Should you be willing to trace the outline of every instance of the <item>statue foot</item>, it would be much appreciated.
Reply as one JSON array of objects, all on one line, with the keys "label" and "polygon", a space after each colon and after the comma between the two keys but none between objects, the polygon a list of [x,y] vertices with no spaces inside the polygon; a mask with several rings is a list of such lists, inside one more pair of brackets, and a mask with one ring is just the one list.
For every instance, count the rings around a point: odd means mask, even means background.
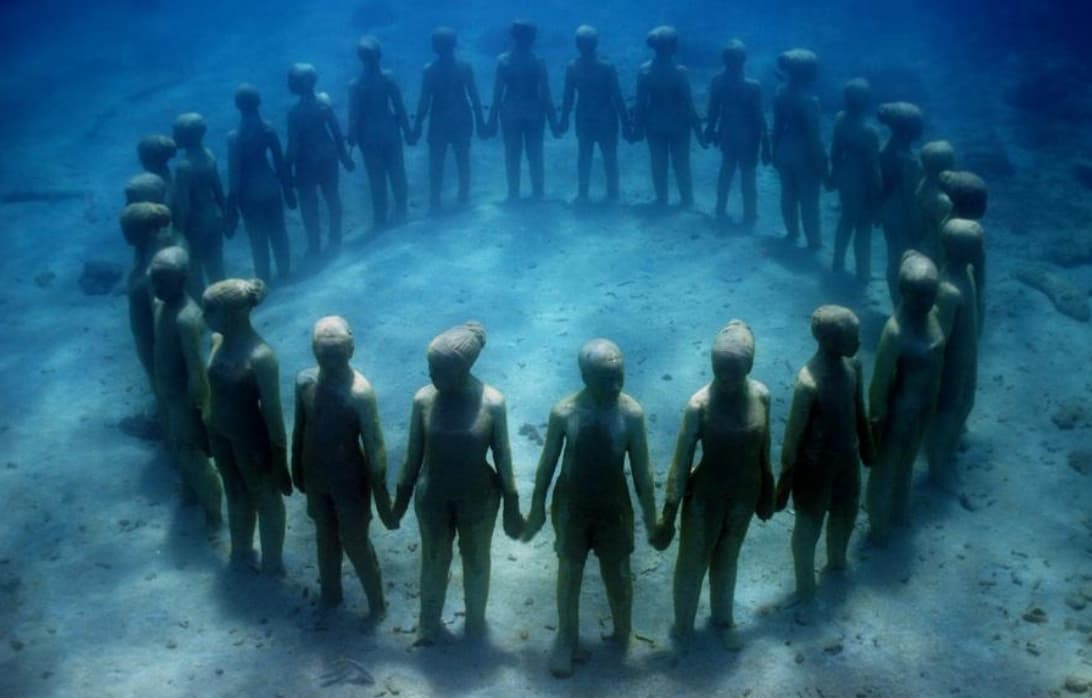
[{"label": "statue foot", "polygon": [[558,678],[567,678],[573,675],[574,646],[568,642],[559,638],[556,638],[550,654],[549,663],[549,669],[551,674]]},{"label": "statue foot", "polygon": [[465,623],[464,629],[465,635],[468,639],[477,640],[481,640],[487,637],[488,633],[488,625],[484,619],[473,619],[468,617]]},{"label": "statue foot", "polygon": [[734,625],[718,627],[718,635],[723,648],[732,652],[737,652],[742,650],[744,646],[744,642],[737,629]]},{"label": "statue foot", "polygon": [[622,631],[616,630],[609,634],[602,634],[601,637],[603,641],[612,643],[624,650],[628,648],[632,639],[633,634],[631,630]]},{"label": "statue foot", "polygon": [[258,573],[260,570],[257,553],[253,548],[242,552],[232,551],[229,564],[232,569],[236,571],[242,571],[254,573]]},{"label": "statue foot", "polygon": [[414,647],[429,647],[441,644],[450,644],[455,640],[454,635],[442,624],[437,627],[429,628],[419,627],[416,638],[413,644]]},{"label": "statue foot", "polygon": [[261,567],[261,574],[274,578],[282,578],[286,577],[286,570],[284,564],[279,560],[275,562],[267,562],[263,560]]}]

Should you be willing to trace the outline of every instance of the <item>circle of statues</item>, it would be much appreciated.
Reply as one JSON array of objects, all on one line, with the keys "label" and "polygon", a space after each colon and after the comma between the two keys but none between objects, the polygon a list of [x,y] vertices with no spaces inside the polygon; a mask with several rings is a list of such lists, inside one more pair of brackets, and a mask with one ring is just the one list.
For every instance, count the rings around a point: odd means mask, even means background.
[{"label": "circle of statues", "polygon": [[[649,544],[665,551],[679,529],[671,635],[681,648],[690,640],[704,578],[709,573],[711,621],[728,648],[739,647],[733,615],[738,556],[752,517],[767,520],[792,503],[796,514],[791,539],[798,599],[806,602],[816,594],[815,551],[825,520],[828,570],[843,571],[863,489],[871,539],[882,546],[894,526],[908,523],[914,460],[923,451],[932,480],[949,488],[955,479],[955,452],[974,402],[985,287],[984,216],[988,192],[980,177],[956,169],[953,146],[941,140],[913,149],[923,130],[923,111],[905,101],[880,105],[875,118],[890,131],[885,143],[870,119],[870,86],[860,77],[847,82],[828,151],[820,132],[817,55],[804,49],[785,51],[776,60],[783,83],[772,101],[772,129],[767,130],[761,86],[745,76],[746,46],[734,39],[722,51],[724,69],[713,78],[704,120],[693,105],[687,71],[674,60],[679,38],[674,27],[655,27],[646,38],[654,56],[639,68],[634,106],[627,109],[615,68],[597,55],[598,32],[584,25],[574,33],[578,55],[566,67],[560,115],[552,102],[545,63],[534,52],[536,26],[521,19],[510,26],[512,48],[498,57],[492,105],[485,113],[470,65],[456,57],[456,32],[441,26],[431,36],[436,58],[425,67],[416,117],[409,118],[397,83],[381,66],[382,46],[370,36],[357,44],[362,73],[351,82],[346,135],[310,64],[291,65],[286,84],[299,101],[289,110],[286,148],[260,112],[261,97],[254,85],[240,85],[233,96],[241,119],[229,136],[226,194],[213,156],[203,144],[207,123],[196,112],[178,116],[171,137],[147,136],[137,146],[144,172],[127,183],[120,227],[135,256],[127,287],[131,329],[186,496],[201,503],[210,530],[221,528],[226,500],[231,565],[284,575],[285,496],[300,490],[315,526],[321,607],[340,604],[343,552],[356,570],[375,621],[386,611],[379,561],[368,535],[373,506],[384,527],[397,529],[412,500],[420,534],[420,607],[416,644],[428,645],[452,639],[441,619],[456,536],[462,563],[467,636],[485,634],[492,537],[499,509],[506,536],[529,542],[546,523],[548,493],[558,561],[556,638],[548,662],[551,673],[566,677],[585,656],[578,634],[581,581],[589,552],[597,556],[619,645],[632,636],[634,514],[625,477],[627,459]],[[837,191],[841,210],[834,241],[833,270],[843,271],[851,241],[858,281],[869,282],[872,226],[882,225],[888,256],[886,277],[895,310],[882,330],[869,384],[856,354],[860,344],[858,319],[848,308],[823,304],[810,318],[817,349],[796,376],[776,480],[771,461],[771,399],[767,387],[750,375],[757,341],[746,323],[733,319],[712,340],[712,380],[687,400],[658,516],[642,407],[624,391],[624,353],[608,339],[591,339],[578,350],[578,365],[584,386],[552,407],[527,517],[519,509],[503,394],[474,375],[472,366],[486,344],[486,329],[472,321],[437,334],[426,349],[430,381],[413,396],[408,443],[393,499],[387,489],[387,458],[374,389],[351,364],[355,338],[343,317],[323,317],[311,334],[316,366],[298,373],[290,439],[283,422],[277,358],[249,321],[271,281],[291,275],[284,207],[300,209],[310,259],[322,254],[319,195],[324,200],[330,249],[341,243],[340,168],[353,171],[352,148],[359,148],[369,183],[374,227],[397,224],[408,216],[403,146],[420,140],[427,122],[430,209],[440,209],[447,149],[455,158],[458,204],[469,202],[471,137],[502,135],[508,198],[519,198],[525,156],[535,199],[544,196],[544,128],[559,137],[573,125],[578,145],[578,200],[587,199],[593,150],[602,154],[608,200],[619,198],[618,138],[647,142],[656,202],[667,203],[669,162],[683,206],[693,203],[689,141],[721,149],[714,214],[723,219],[731,181],[739,172],[744,227],[756,222],[756,168],[771,163],[779,174],[785,238],[820,248],[820,190]],[[222,248],[242,217],[257,279],[225,279]],[[213,333],[207,361],[202,347],[207,327]]]}]

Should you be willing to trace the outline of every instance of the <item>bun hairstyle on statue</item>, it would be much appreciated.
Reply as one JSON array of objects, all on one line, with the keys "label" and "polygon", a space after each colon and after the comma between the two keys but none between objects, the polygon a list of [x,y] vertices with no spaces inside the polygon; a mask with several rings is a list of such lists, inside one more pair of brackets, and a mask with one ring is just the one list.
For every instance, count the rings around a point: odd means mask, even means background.
[{"label": "bun hairstyle on statue", "polygon": [[167,194],[167,186],[163,178],[150,172],[146,172],[134,176],[127,181],[124,191],[126,204],[146,203],[165,204]]},{"label": "bun hairstyle on statue", "polygon": [[430,363],[456,364],[466,369],[470,368],[475,362],[486,343],[486,332],[483,326],[477,321],[469,321],[448,329],[436,336],[429,344],[427,350],[427,358]]},{"label": "bun hairstyle on statue", "polygon": [[718,332],[713,341],[712,352],[713,356],[734,357],[745,359],[749,365],[753,364],[755,352],[755,341],[753,333],[750,328],[743,320],[733,319]]},{"label": "bun hairstyle on statue", "polygon": [[260,279],[228,279],[214,283],[205,290],[202,296],[202,307],[207,311],[224,308],[229,309],[235,309],[244,308],[249,310],[259,305],[264,299],[267,294],[266,284]]}]

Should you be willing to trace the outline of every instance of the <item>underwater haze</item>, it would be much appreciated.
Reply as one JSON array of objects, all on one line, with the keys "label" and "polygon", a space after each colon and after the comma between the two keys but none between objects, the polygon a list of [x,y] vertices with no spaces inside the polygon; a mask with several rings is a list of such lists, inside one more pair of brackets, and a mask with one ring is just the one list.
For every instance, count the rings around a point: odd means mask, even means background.
[{"label": "underwater haze", "polygon": [[[0,3],[0,369],[0,696],[729,696],[782,697],[1057,696],[1092,692],[1092,158],[1092,4],[1027,0],[889,1],[551,0],[108,1]],[[821,574],[814,606],[799,612],[791,546],[795,506],[750,524],[740,553],[733,612],[739,646],[725,648],[711,622],[707,582],[687,652],[671,640],[676,542],[659,552],[638,520],[632,559],[634,637],[625,651],[605,640],[613,621],[598,564],[587,564],[580,600],[580,637],[591,656],[567,678],[555,678],[547,666],[557,627],[555,531],[548,525],[531,543],[493,534],[487,637],[473,642],[464,636],[463,568],[456,554],[442,619],[455,641],[417,647],[422,541],[413,512],[394,530],[370,525],[388,607],[380,623],[364,623],[368,603],[352,565],[343,564],[344,603],[321,613],[314,525],[300,491],[287,498],[283,577],[232,568],[227,533],[210,540],[199,507],[185,505],[130,329],[126,280],[134,255],[118,227],[126,182],[141,170],[136,143],[148,133],[170,134],[177,115],[199,111],[209,126],[204,140],[227,184],[228,134],[240,123],[233,92],[244,81],[261,91],[261,111],[284,144],[294,96],[286,85],[290,65],[310,62],[344,131],[361,36],[373,35],[413,118],[435,26],[453,27],[488,111],[497,63],[516,17],[533,21],[553,100],[558,106],[578,24],[598,28],[600,54],[615,66],[626,105],[632,106],[650,29],[672,24],[700,118],[730,38],[747,44],[746,74],[759,82],[769,124],[783,50],[807,47],[819,56],[819,131],[827,149],[848,79],[868,78],[874,105],[912,101],[925,113],[921,144],[945,138],[954,147],[958,169],[977,173],[989,187],[989,210],[981,220],[989,268],[974,407],[957,446],[955,485],[941,489],[927,482],[925,456],[917,458],[910,525],[895,529],[885,547],[870,543],[868,515],[857,515],[845,574]],[[611,338],[625,355],[625,391],[643,406],[658,512],[687,399],[711,379],[713,337],[734,317],[755,333],[753,378],[769,387],[773,473],[776,477],[797,372],[816,350],[809,319],[822,304],[846,305],[858,316],[866,393],[881,332],[892,311],[882,230],[872,230],[870,280],[831,271],[839,194],[824,190],[820,198],[821,245],[816,251],[784,240],[778,169],[757,165],[757,222],[742,227],[736,181],[722,217],[715,209],[720,150],[689,143],[694,203],[681,206],[672,172],[669,205],[657,204],[645,143],[618,143],[619,198],[609,202],[599,152],[592,161],[590,201],[577,201],[577,140],[572,129],[560,138],[545,133],[543,194],[507,201],[504,139],[472,137],[468,203],[457,205],[455,164],[446,165],[442,212],[430,211],[428,139],[403,147],[409,202],[404,222],[377,227],[360,148],[351,150],[356,170],[339,172],[344,214],[341,248],[311,257],[299,209],[285,210],[292,271],[253,312],[254,326],[277,355],[284,423],[293,426],[297,372],[313,366],[312,327],[321,316],[343,315],[356,335],[354,365],[374,386],[389,460],[387,488],[393,493],[407,451],[413,395],[431,380],[425,347],[447,327],[477,319],[489,334],[473,374],[504,393],[516,490],[527,513],[552,405],[583,386],[576,353],[588,338]],[[257,274],[242,224],[222,252],[227,276],[248,279]]]}]

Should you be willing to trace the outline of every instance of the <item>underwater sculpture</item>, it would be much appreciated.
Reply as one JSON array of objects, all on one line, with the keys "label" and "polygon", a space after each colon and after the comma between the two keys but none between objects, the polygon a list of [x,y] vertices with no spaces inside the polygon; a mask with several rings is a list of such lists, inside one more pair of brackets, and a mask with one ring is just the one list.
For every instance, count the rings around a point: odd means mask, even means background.
[{"label": "underwater sculpture", "polygon": [[[735,632],[733,609],[739,553],[753,515],[767,521],[773,514],[774,483],[770,460],[770,397],[765,385],[749,377],[754,357],[754,338],[747,324],[734,319],[715,336],[711,356],[714,379],[691,397],[686,407],[666,485],[666,498],[652,541],[657,549],[664,550],[673,538],[676,513],[682,504],[680,540],[674,575],[674,623],[671,636],[684,647],[691,635],[705,573],[709,571],[711,621],[726,647],[737,650],[742,646]],[[702,448],[702,460],[691,469],[697,445]]]},{"label": "underwater sculpture", "polygon": [[210,449],[222,478],[227,503],[232,565],[257,568],[253,546],[254,529],[257,523],[261,545],[260,572],[272,575],[283,575],[282,551],[285,534],[285,508],[283,497],[292,494],[292,482],[288,467],[286,437],[281,409],[278,362],[271,348],[251,326],[250,313],[264,298],[267,289],[261,280],[228,279],[209,286],[203,294],[202,303],[206,322],[214,334],[208,365],[210,395],[207,419]]},{"label": "underwater sculpture", "polygon": [[615,628],[609,639],[626,648],[632,633],[633,586],[629,560],[634,548],[633,511],[625,481],[625,463],[627,455],[646,530],[650,536],[655,528],[655,500],[643,410],[636,400],[622,392],[624,377],[623,355],[617,345],[606,339],[591,339],[581,347],[578,361],[585,388],[555,403],[550,413],[545,441],[536,473],[534,492],[523,538],[529,542],[546,522],[546,498],[560,457],[561,467],[550,508],[558,563],[557,594],[558,626],[549,661],[550,672],[559,677],[572,675],[572,664],[585,656],[579,645],[579,600],[584,568],[589,551],[597,555]]},{"label": "underwater sculpture", "polygon": [[240,113],[240,124],[228,137],[228,190],[226,206],[227,229],[234,229],[241,214],[250,244],[256,275],[267,283],[271,280],[270,255],[271,248],[280,280],[287,278],[290,270],[289,242],[285,223],[283,203],[293,210],[297,205],[289,170],[284,158],[279,138],[271,125],[262,118],[259,111],[261,99],[257,88],[249,84],[243,84],[235,89],[234,102]]},{"label": "underwater sculpture", "polygon": [[923,231],[921,210],[916,195],[922,176],[922,165],[912,149],[913,143],[920,138],[923,128],[923,114],[917,106],[904,102],[881,104],[876,118],[890,130],[890,135],[881,150],[882,191],[880,195],[880,214],[887,250],[886,276],[892,305],[898,306],[899,268],[905,252],[920,244]]},{"label": "underwater sculpture", "polygon": [[514,20],[510,28],[513,49],[498,56],[492,102],[484,134],[489,137],[496,132],[499,119],[504,145],[508,200],[519,199],[522,155],[526,151],[533,197],[540,200],[544,193],[544,165],[543,154],[544,128],[548,124],[555,137],[559,135],[556,112],[549,89],[548,76],[544,61],[532,51],[538,28],[527,20]]},{"label": "underwater sculpture", "polygon": [[357,54],[362,66],[361,73],[350,83],[349,97],[348,145],[360,148],[369,183],[374,229],[381,229],[389,223],[388,182],[394,205],[393,222],[402,222],[406,218],[408,189],[404,165],[403,138],[411,140],[412,132],[400,89],[389,72],[381,68],[382,49],[378,40],[370,36],[360,38],[357,47]]},{"label": "underwater sculpture", "polygon": [[385,612],[384,592],[377,556],[368,536],[373,496],[377,512],[384,525],[393,526],[390,499],[386,483],[387,456],[381,430],[375,392],[368,380],[349,364],[354,352],[354,337],[348,324],[342,317],[330,316],[315,322],[312,335],[312,347],[318,367],[305,369],[297,375],[295,393],[295,419],[292,437],[291,471],[296,488],[307,496],[307,513],[315,523],[321,604],[328,609],[342,602],[341,570],[343,550],[353,565],[368,600],[370,618],[379,619]]},{"label": "underwater sculpture", "polygon": [[925,437],[925,452],[931,479],[946,489],[955,484],[954,460],[960,437],[974,404],[977,381],[978,336],[977,295],[972,269],[982,249],[983,230],[977,222],[964,219],[951,219],[943,225],[940,241],[944,251],[937,298],[935,304],[939,323],[945,338],[945,349],[936,410]]},{"label": "underwater sculpture", "polygon": [[[486,341],[484,327],[470,321],[441,333],[429,343],[427,354],[431,384],[420,389],[413,398],[406,458],[399,474],[391,524],[397,525],[413,497],[421,537],[420,612],[415,645],[431,645],[451,638],[441,619],[452,558],[452,543],[457,533],[463,569],[467,637],[483,637],[487,630],[485,615],[490,583],[491,544],[498,508],[503,499],[503,529],[510,538],[518,538],[523,529],[511,460],[505,399],[499,391],[477,379],[470,371]],[[492,451],[494,468],[486,460],[486,451]]]},{"label": "underwater sculpture", "polygon": [[950,215],[952,207],[950,200],[941,187],[940,176],[944,171],[954,170],[955,164],[955,151],[948,141],[940,140],[926,143],[921,147],[919,155],[922,173],[922,178],[915,194],[920,210],[922,229],[922,235],[916,249],[927,255],[940,268],[944,268],[943,247],[941,239],[943,225]]},{"label": "underwater sculpture", "polygon": [[421,89],[412,136],[409,142],[414,143],[420,138],[425,118],[429,120],[428,136],[430,209],[436,211],[441,206],[444,165],[447,151],[450,146],[454,156],[458,186],[457,201],[462,206],[469,202],[470,174],[469,150],[474,131],[483,132],[485,125],[480,98],[472,68],[469,63],[455,57],[456,33],[449,27],[438,27],[432,31],[431,44],[437,57],[426,65],[423,72]]},{"label": "underwater sculpture", "polygon": [[154,375],[154,311],[153,298],[147,276],[147,268],[155,253],[172,242],[170,232],[171,217],[170,210],[162,204],[141,202],[127,205],[120,214],[119,221],[124,238],[134,251],[133,262],[126,284],[130,330],[134,339],[137,355],[154,393],[156,383]]},{"label": "underwater sculpture", "polygon": [[792,542],[797,598],[805,602],[815,595],[815,550],[826,517],[827,570],[839,571],[847,568],[847,548],[857,515],[860,491],[860,461],[869,466],[872,462],[872,439],[863,396],[863,370],[855,356],[860,344],[858,319],[852,311],[841,306],[823,305],[813,312],[810,328],[819,348],[797,375],[782,450],[781,469],[777,485],[776,510],[784,510],[791,493],[795,512]]},{"label": "underwater sculpture", "polygon": [[[940,174],[940,187],[952,203],[951,218],[978,221],[985,215],[988,203],[988,190],[984,181],[974,173],[963,171],[950,171]],[[985,238],[983,233],[979,240],[981,247],[974,253],[973,274],[975,283],[977,307],[978,331],[981,336],[985,317],[986,269]]]},{"label": "underwater sculpture", "polygon": [[151,203],[167,205],[168,190],[166,182],[158,175],[148,172],[144,172],[130,178],[127,182],[124,189],[125,205],[137,203]]},{"label": "underwater sculpture", "polygon": [[215,158],[202,142],[208,128],[203,117],[195,113],[186,113],[177,117],[174,126],[174,140],[182,151],[182,156],[175,168],[173,180],[170,184],[170,208],[175,227],[185,239],[190,256],[191,287],[202,288],[224,278],[223,245],[225,230],[223,215],[226,201]]},{"label": "underwater sculpture", "polygon": [[164,429],[167,449],[181,475],[185,499],[194,499],[202,506],[209,531],[217,531],[222,524],[222,489],[220,479],[209,460],[209,443],[204,418],[208,408],[209,388],[201,347],[206,328],[201,310],[187,292],[187,277],[189,269],[189,255],[182,247],[172,246],[158,251],[149,263],[148,278],[156,299],[154,322],[154,377],[160,420]]},{"label": "underwater sculpture", "polygon": [[773,104],[773,123],[771,137],[771,155],[779,176],[781,188],[780,203],[787,241],[796,242],[802,225],[808,249],[815,250],[821,248],[821,233],[819,213],[819,196],[823,181],[827,174],[827,159],[819,127],[820,110],[818,100],[813,93],[813,87],[818,77],[819,59],[813,52],[803,49],[792,49],[778,55],[778,74],[786,83],[777,89]]},{"label": "underwater sculpture", "polygon": [[619,196],[619,175],[617,151],[620,121],[624,132],[629,132],[627,112],[615,66],[598,56],[597,51],[599,35],[596,29],[587,25],[580,25],[575,32],[575,44],[580,55],[569,62],[566,70],[559,127],[561,133],[568,131],[570,116],[575,106],[575,133],[578,144],[578,200],[588,200],[590,172],[594,148],[598,144],[603,161],[607,199],[616,200]]},{"label": "underwater sculpture", "polygon": [[672,26],[659,26],[647,33],[646,44],[654,51],[654,57],[640,67],[637,79],[632,138],[636,141],[644,139],[648,142],[652,178],[657,203],[662,205],[668,202],[667,174],[669,162],[672,166],[682,206],[690,206],[693,202],[693,191],[690,161],[690,131],[704,149],[706,145],[701,129],[701,122],[693,102],[688,73],[685,67],[677,64],[674,57],[678,47],[678,31]]},{"label": "underwater sculpture", "polygon": [[721,151],[721,163],[718,176],[715,215],[719,218],[724,217],[728,195],[735,172],[739,170],[742,199],[742,226],[753,227],[757,219],[757,200],[756,171],[760,156],[764,165],[771,162],[770,147],[763,108],[761,87],[758,81],[744,77],[744,67],[747,56],[746,46],[739,39],[733,39],[722,49],[721,56],[724,69],[713,78],[709,88],[707,119],[704,137],[707,143],[716,143]]},{"label": "underwater sculpture", "polygon": [[329,243],[334,250],[340,245],[342,230],[342,205],[339,189],[339,162],[349,173],[355,169],[347,149],[336,116],[326,96],[314,93],[319,74],[311,64],[295,63],[289,70],[287,80],[288,90],[299,98],[297,103],[289,109],[286,148],[286,159],[290,169],[290,176],[296,188],[299,208],[308,242],[307,256],[313,258],[320,254],[322,245],[318,208],[318,192],[321,191],[328,213]]},{"label": "underwater sculpture", "polygon": [[146,172],[157,175],[162,178],[169,190],[172,180],[172,176],[169,165],[170,161],[177,153],[178,147],[174,140],[163,134],[150,134],[142,138],[138,143],[137,149],[138,159],[142,167]]},{"label": "underwater sculpture", "polygon": [[868,120],[868,108],[871,97],[871,88],[866,79],[856,78],[847,82],[844,88],[844,109],[836,116],[830,147],[830,170],[827,186],[838,191],[841,211],[835,236],[832,265],[834,272],[844,271],[847,250],[852,238],[855,266],[855,277],[861,283],[868,283],[871,277],[871,236],[882,186],[880,163],[880,139],[878,131]]},{"label": "underwater sculpture", "polygon": [[892,523],[905,523],[909,520],[913,466],[926,428],[934,412],[941,374],[944,351],[944,336],[934,308],[939,282],[937,269],[929,258],[911,249],[903,255],[898,274],[898,305],[884,326],[875,354],[873,374],[869,389],[869,415],[876,452],[866,486],[866,509],[869,515],[871,540],[881,544],[886,541]]}]

